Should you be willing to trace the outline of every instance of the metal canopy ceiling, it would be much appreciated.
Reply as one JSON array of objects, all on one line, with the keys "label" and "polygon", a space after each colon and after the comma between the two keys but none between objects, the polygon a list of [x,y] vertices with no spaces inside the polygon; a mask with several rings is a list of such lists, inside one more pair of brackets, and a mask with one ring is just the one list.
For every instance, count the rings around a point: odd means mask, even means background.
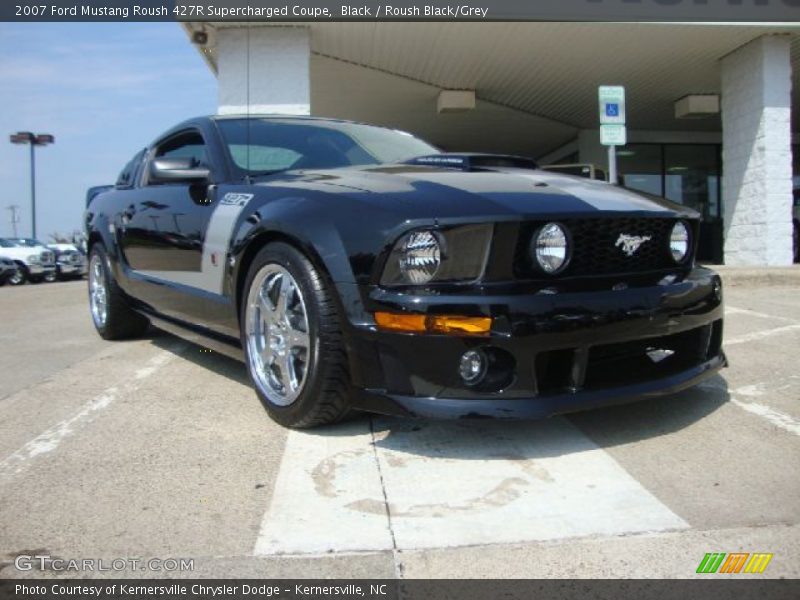
[{"label": "metal canopy ceiling", "polygon": [[[723,24],[585,23],[430,23],[349,22],[294,25],[311,27],[312,61],[312,112],[407,127],[447,146],[466,137],[464,126],[480,133],[485,150],[502,144],[539,155],[575,137],[576,130],[597,128],[597,85],[614,84],[627,86],[628,128],[641,130],[720,131],[719,117],[699,120],[675,120],[673,102],[689,93],[720,93],[720,58],[763,34],[800,34],[799,25]],[[436,114],[435,97],[440,89],[474,89],[479,102],[477,109],[461,116]],[[486,129],[486,125],[498,127],[503,118],[527,120],[542,131],[535,139],[515,140],[514,127],[506,127],[502,137]],[[201,51],[213,70],[216,63],[215,31],[219,24],[187,23],[187,31],[204,27],[209,34],[209,45]],[[800,69],[800,41],[793,40],[792,62],[795,69],[795,89]]]}]

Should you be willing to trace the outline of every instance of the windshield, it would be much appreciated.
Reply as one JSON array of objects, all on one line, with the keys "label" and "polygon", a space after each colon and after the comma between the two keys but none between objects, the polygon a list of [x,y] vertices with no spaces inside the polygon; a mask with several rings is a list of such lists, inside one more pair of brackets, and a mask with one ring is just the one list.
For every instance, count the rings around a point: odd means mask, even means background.
[{"label": "windshield", "polygon": [[8,240],[4,239],[0,239],[0,247],[7,248],[12,248],[17,247],[17,245]]},{"label": "windshield", "polygon": [[403,161],[417,156],[440,153],[436,148],[404,132],[385,128],[353,123],[317,120],[265,119],[251,118],[248,132],[248,119],[219,119],[217,123],[232,161],[237,168],[248,174],[268,173],[290,169],[325,169],[349,166],[383,164]]}]

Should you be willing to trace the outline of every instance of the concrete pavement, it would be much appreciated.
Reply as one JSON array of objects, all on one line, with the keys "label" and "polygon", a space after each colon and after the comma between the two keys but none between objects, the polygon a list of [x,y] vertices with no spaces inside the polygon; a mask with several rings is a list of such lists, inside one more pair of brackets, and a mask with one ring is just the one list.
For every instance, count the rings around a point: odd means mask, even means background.
[{"label": "concrete pavement", "polygon": [[87,574],[16,570],[16,556],[35,553],[64,558],[180,558],[193,560],[194,571],[172,572],[132,569],[100,575],[143,577],[692,577],[705,552],[774,552],[764,577],[800,576],[800,414],[797,361],[800,338],[800,287],[739,284],[727,288],[726,347],[732,367],[702,386],[664,399],[535,422],[427,422],[364,416],[338,426],[307,432],[289,432],[270,422],[257,400],[241,364],[155,330],[141,341],[105,343],[94,332],[86,308],[85,281],[0,289],[3,351],[0,360],[0,577],[77,576]]}]

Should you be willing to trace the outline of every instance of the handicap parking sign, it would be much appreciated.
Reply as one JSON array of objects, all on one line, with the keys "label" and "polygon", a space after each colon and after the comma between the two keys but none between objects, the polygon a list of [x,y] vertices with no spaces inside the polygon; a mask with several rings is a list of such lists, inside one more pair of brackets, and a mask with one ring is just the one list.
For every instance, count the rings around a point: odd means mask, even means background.
[{"label": "handicap parking sign", "polygon": [[626,121],[625,98],[625,91],[623,86],[599,86],[598,92],[599,98],[599,109],[600,124],[613,124],[624,125]]}]

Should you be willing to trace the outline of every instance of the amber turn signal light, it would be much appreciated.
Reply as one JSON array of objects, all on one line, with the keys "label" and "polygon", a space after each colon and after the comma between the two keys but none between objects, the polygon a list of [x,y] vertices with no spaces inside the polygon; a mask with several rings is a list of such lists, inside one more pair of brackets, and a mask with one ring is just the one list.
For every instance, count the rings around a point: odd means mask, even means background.
[{"label": "amber turn signal light", "polygon": [[413,333],[437,333],[455,335],[480,336],[488,336],[491,329],[492,319],[488,317],[472,317],[453,315],[427,315],[375,312],[375,320],[380,330]]}]

